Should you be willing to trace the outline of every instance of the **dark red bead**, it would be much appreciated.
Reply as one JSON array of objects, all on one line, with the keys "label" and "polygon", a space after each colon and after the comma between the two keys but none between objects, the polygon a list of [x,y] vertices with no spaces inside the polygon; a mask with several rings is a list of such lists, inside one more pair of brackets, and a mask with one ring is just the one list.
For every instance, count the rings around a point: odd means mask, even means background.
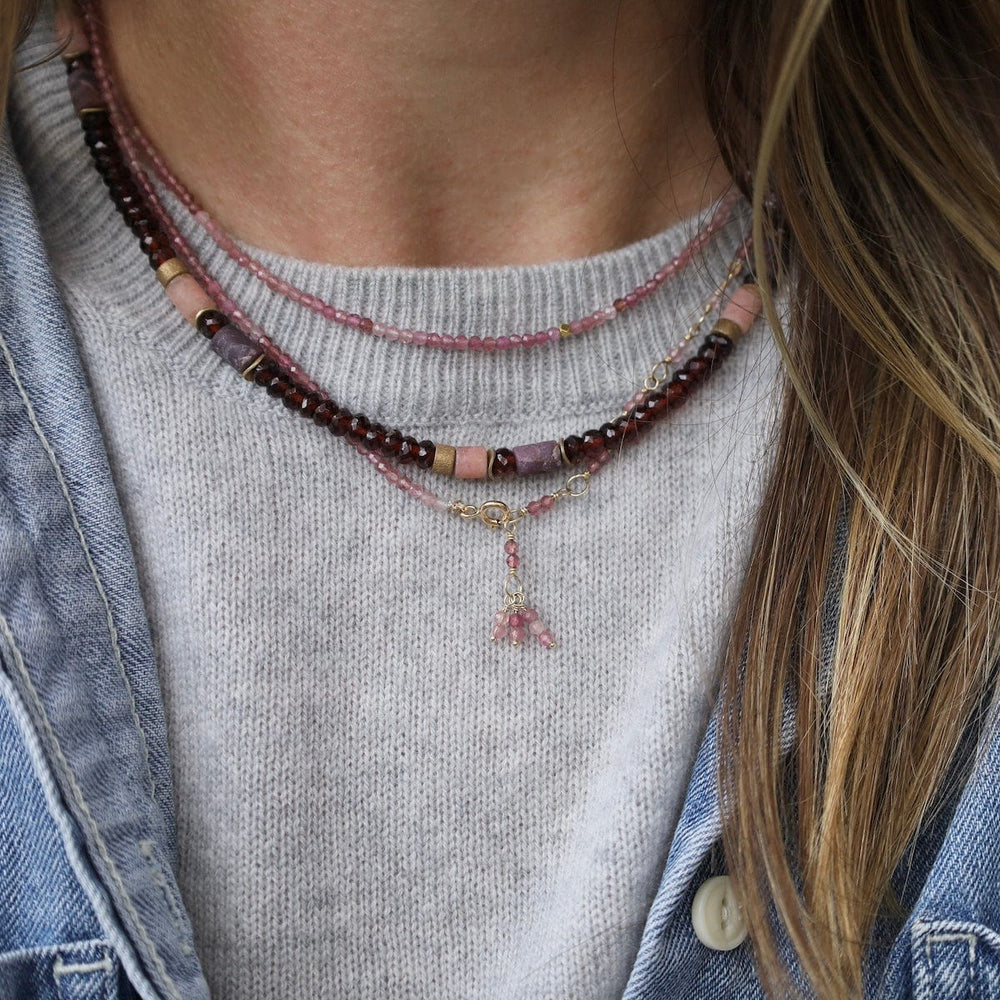
[{"label": "dark red bead", "polygon": [[131,178],[131,174],[123,164],[110,164],[99,169],[99,172],[103,182],[109,189]]},{"label": "dark red bead", "polygon": [[150,266],[156,270],[169,260],[173,259],[177,255],[171,247],[150,252],[149,257]]},{"label": "dark red bead", "polygon": [[169,251],[168,259],[174,255],[170,243],[166,236],[158,232],[141,237],[139,242],[141,251],[151,258],[155,251]]},{"label": "dark red bead", "polygon": [[291,384],[288,379],[280,375],[276,375],[267,383],[266,388],[267,393],[273,397],[283,397],[286,392],[291,388]]},{"label": "dark red bead", "polygon": [[225,314],[218,310],[207,309],[200,313],[197,318],[196,327],[206,338],[210,339],[221,329],[230,322],[229,317]]},{"label": "dark red bead", "polygon": [[316,393],[306,392],[304,400],[301,410],[301,414],[307,418],[313,418],[316,409],[323,400],[321,396]]},{"label": "dark red bead", "polygon": [[402,445],[403,435],[396,429],[390,429],[384,436],[382,448],[382,453],[388,457],[398,457]]},{"label": "dark red bead", "polygon": [[615,450],[620,439],[620,428],[616,426],[613,422],[602,424],[599,429],[605,448],[610,451]]},{"label": "dark red bead", "polygon": [[370,425],[364,436],[363,443],[369,449],[381,452],[387,430],[383,425],[376,423]]},{"label": "dark red bead", "polygon": [[658,391],[654,391],[647,396],[643,403],[643,408],[651,413],[656,420],[668,411],[669,407],[669,402],[666,394]]},{"label": "dark red bead", "polygon": [[705,338],[704,345],[711,345],[715,347],[718,357],[723,358],[727,356],[733,349],[733,343],[731,339],[725,335],[717,332],[712,332]]},{"label": "dark red bead", "polygon": [[293,383],[283,396],[284,405],[289,409],[294,410],[301,410],[305,398],[305,394],[300,387]]},{"label": "dark red bead", "polygon": [[616,311],[620,313],[625,311],[627,308],[627,301],[623,298],[616,298],[613,303]]},{"label": "dark red bead", "polygon": [[346,435],[353,419],[354,415],[351,411],[345,408],[339,408],[329,426],[330,432],[339,437]]},{"label": "dark red bead", "polygon": [[669,408],[675,408],[683,403],[687,398],[689,387],[689,383],[678,381],[674,378],[668,384],[666,388],[666,392]]},{"label": "dark red bead", "polygon": [[493,463],[493,476],[497,478],[516,474],[517,469],[516,462],[516,457],[513,451],[509,449],[502,448],[496,450]]},{"label": "dark red bead", "polygon": [[367,417],[362,414],[352,416],[354,417],[348,422],[347,435],[350,439],[357,442],[362,442],[370,426]]},{"label": "dark red bead", "polygon": [[691,381],[701,381],[710,370],[710,365],[706,360],[696,357],[687,361],[681,370],[688,378]]},{"label": "dark red bead", "polygon": [[655,423],[655,418],[651,411],[640,409],[634,411],[629,418],[637,431],[642,432],[646,431]]},{"label": "dark red bead", "polygon": [[337,409],[336,404],[329,400],[318,403],[312,414],[312,418],[315,423],[322,427],[328,427],[333,420]]},{"label": "dark red bead", "polygon": [[372,319],[365,317],[360,317],[359,329],[367,333],[372,332],[374,326]]},{"label": "dark red bead", "polygon": [[584,457],[583,444],[582,439],[578,436],[572,435],[563,439],[563,450],[568,461],[573,464],[578,463]]},{"label": "dark red bead", "polygon": [[436,447],[433,441],[427,440],[419,442],[415,458],[416,464],[423,469],[428,469],[433,465],[436,451]]},{"label": "dark red bead", "polygon": [[66,70],[68,74],[79,68],[84,68],[89,70],[93,70],[93,58],[91,52],[86,51],[74,54],[71,58],[65,61]]},{"label": "dark red bead", "polygon": [[637,428],[635,422],[629,417],[623,416],[619,416],[612,421],[612,425],[616,427],[619,439],[624,443],[634,443],[638,438]]},{"label": "dark red bead", "polygon": [[697,352],[697,356],[703,360],[709,365],[709,369],[713,370],[724,355],[720,354],[718,349],[715,345],[705,344],[703,343]]},{"label": "dark red bead", "polygon": [[417,459],[420,447],[419,443],[412,437],[404,436],[401,441],[398,453],[398,458],[401,463],[408,464],[413,462]]},{"label": "dark red bead", "polygon": [[259,386],[267,386],[277,375],[276,369],[266,361],[260,364],[254,371],[253,376],[253,381]]},{"label": "dark red bead", "polygon": [[593,429],[585,432],[582,436],[582,447],[584,455],[592,458],[599,457],[605,449],[605,445],[602,434],[599,430]]}]

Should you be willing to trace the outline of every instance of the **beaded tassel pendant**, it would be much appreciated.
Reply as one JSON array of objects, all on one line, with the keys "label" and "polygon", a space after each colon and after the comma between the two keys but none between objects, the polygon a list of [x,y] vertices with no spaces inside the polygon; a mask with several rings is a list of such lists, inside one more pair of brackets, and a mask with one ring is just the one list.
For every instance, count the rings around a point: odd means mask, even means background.
[{"label": "beaded tassel pendant", "polygon": [[520,561],[517,542],[515,536],[516,522],[505,524],[507,536],[504,548],[508,568],[504,583],[503,606],[495,613],[491,642],[505,642],[514,647],[520,646],[534,636],[544,648],[554,648],[556,644],[554,637],[540,617],[537,610],[527,605],[522,582],[518,572]]}]

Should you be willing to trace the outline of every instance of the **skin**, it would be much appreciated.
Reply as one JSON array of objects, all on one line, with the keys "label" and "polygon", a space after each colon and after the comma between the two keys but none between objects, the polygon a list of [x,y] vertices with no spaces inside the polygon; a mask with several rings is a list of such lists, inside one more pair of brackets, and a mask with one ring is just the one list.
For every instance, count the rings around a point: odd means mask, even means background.
[{"label": "skin", "polygon": [[708,206],[729,184],[702,107],[691,0],[292,0],[172,0],[171,4],[103,0],[102,10],[120,84],[144,128],[200,202],[235,236],[256,246],[311,260],[350,265],[462,266],[537,263],[598,253],[644,238]]}]

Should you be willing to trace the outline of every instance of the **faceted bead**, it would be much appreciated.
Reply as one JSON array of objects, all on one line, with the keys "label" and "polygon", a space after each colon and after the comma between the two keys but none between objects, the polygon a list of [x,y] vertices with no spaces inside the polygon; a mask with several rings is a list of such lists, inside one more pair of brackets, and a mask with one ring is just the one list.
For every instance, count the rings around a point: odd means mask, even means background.
[{"label": "faceted bead", "polygon": [[666,391],[669,407],[674,408],[680,405],[686,400],[689,388],[689,384],[682,381],[678,381],[675,376],[667,386]]},{"label": "faceted bead", "polygon": [[733,349],[733,343],[730,338],[722,334],[713,332],[708,335],[705,339],[704,344],[714,346],[718,357],[723,358],[727,356]]},{"label": "faceted bead", "polygon": [[510,641],[512,645],[520,645],[525,641],[526,635],[526,630],[521,627],[515,627],[511,626],[508,630]]},{"label": "faceted bead", "polygon": [[403,436],[399,430],[391,429],[385,434],[382,449],[382,453],[389,457],[397,457],[402,447]]},{"label": "faceted bead", "polygon": [[544,631],[539,634],[538,638],[543,647],[548,648],[553,648],[555,645],[555,639],[551,632],[547,631]]},{"label": "faceted bead", "polygon": [[592,457],[605,450],[605,446],[603,437],[600,431],[595,429],[586,431],[582,437],[582,451],[585,456]]},{"label": "faceted bead", "polygon": [[513,539],[509,539],[505,542],[504,551],[509,555],[517,554],[518,548],[517,542]]},{"label": "faceted bead", "polygon": [[312,414],[313,421],[318,425],[324,427],[328,427],[333,420],[336,412],[336,406],[330,399],[319,403],[315,408]]},{"label": "faceted bead", "polygon": [[583,443],[582,438],[572,435],[563,439],[563,450],[568,461],[574,464],[582,460],[584,456]]},{"label": "faceted bead", "polygon": [[609,450],[613,450],[620,439],[620,428],[613,423],[605,423],[599,429],[599,433],[601,434],[605,448]]},{"label": "faceted bead", "polygon": [[515,555],[508,555],[506,559],[506,565],[511,568],[514,569],[518,568],[520,564],[519,556]]},{"label": "faceted bead", "polygon": [[515,611],[508,614],[508,624],[519,629],[523,623],[522,613]]},{"label": "faceted bead", "polygon": [[306,392],[305,399],[301,411],[302,415],[307,418],[313,418],[318,407],[323,401],[322,397],[318,394],[313,392]]},{"label": "faceted bead", "polygon": [[287,409],[301,411],[305,396],[299,387],[293,385],[283,396],[283,402]]},{"label": "faceted bead", "polygon": [[502,448],[496,450],[494,457],[492,470],[494,478],[512,475],[517,472],[517,463],[513,450]]},{"label": "faceted bead", "polygon": [[154,271],[159,269],[162,265],[176,256],[172,246],[167,248],[151,251],[149,255],[149,262]]},{"label": "faceted bead", "polygon": [[367,418],[363,414],[353,415],[348,424],[347,431],[347,436],[352,440],[359,442],[363,440],[370,426]]},{"label": "faceted bead", "polygon": [[705,376],[710,369],[708,362],[695,356],[686,362],[678,376],[684,374],[690,382],[700,382]]},{"label": "faceted bead", "polygon": [[530,626],[530,625],[538,620],[538,614],[536,610],[532,608],[526,608],[522,613],[522,618],[524,622]]},{"label": "faceted bead", "polygon": [[382,446],[384,442],[387,429],[379,423],[375,423],[370,425],[364,436],[363,443],[365,447],[375,451],[381,452]]},{"label": "faceted bead", "polygon": [[419,468],[428,469],[434,464],[435,448],[434,442],[428,440],[420,441],[415,460]]},{"label": "faceted bead", "polygon": [[285,393],[291,388],[291,382],[281,375],[277,375],[267,384],[266,389],[267,393],[273,397],[283,397]]},{"label": "faceted bead", "polygon": [[253,376],[253,381],[260,386],[267,386],[278,374],[275,368],[266,362],[262,362],[254,371]]},{"label": "faceted bead", "polygon": [[398,455],[399,461],[404,464],[407,464],[415,462],[419,451],[420,445],[413,437],[406,436],[401,439]]},{"label": "faceted bead", "polygon": [[206,338],[210,339],[221,329],[229,323],[229,319],[225,314],[218,310],[212,309],[203,310],[197,317],[196,327]]},{"label": "faceted bead", "polygon": [[652,414],[655,420],[667,412],[669,405],[667,395],[658,391],[654,391],[648,395],[642,407]]},{"label": "faceted bead", "polygon": [[528,625],[528,630],[532,635],[539,636],[542,632],[546,631],[546,626],[540,619],[533,619]]},{"label": "faceted bead", "polygon": [[328,428],[333,435],[339,437],[346,435],[348,427],[354,415],[350,410],[342,407],[338,407],[335,412],[332,419],[328,425]]}]

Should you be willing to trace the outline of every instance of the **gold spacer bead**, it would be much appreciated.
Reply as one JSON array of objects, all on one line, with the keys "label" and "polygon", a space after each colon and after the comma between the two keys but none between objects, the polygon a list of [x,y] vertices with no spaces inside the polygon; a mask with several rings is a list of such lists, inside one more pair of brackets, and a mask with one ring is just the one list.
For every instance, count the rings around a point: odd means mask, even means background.
[{"label": "gold spacer bead", "polygon": [[174,257],[161,264],[156,270],[156,277],[165,289],[176,277],[190,273],[184,263],[178,257]]},{"label": "gold spacer bead", "polygon": [[210,312],[214,312],[218,311],[215,306],[211,306],[202,309],[197,312],[194,319],[193,326],[198,327],[198,323],[202,315]]},{"label": "gold spacer bead", "polygon": [[492,480],[494,476],[493,464],[495,459],[495,449],[487,449],[487,479]]},{"label": "gold spacer bead", "polygon": [[566,323],[561,323],[558,328],[560,332],[562,338],[569,338],[572,334],[570,324]]},{"label": "gold spacer bead", "polygon": [[711,332],[721,334],[727,337],[735,343],[742,337],[743,332],[737,323],[731,320],[719,318],[715,323]]},{"label": "gold spacer bead", "polygon": [[260,353],[241,373],[242,377],[248,381],[252,381],[254,371],[266,357],[266,353]]},{"label": "gold spacer bead", "polygon": [[561,458],[561,461],[564,466],[570,466],[571,464],[565,451],[564,443],[564,439],[558,439],[558,446]]},{"label": "gold spacer bead", "polygon": [[433,472],[440,475],[451,476],[454,474],[456,455],[456,447],[444,444],[436,445],[434,461],[432,467]]},{"label": "gold spacer bead", "polygon": [[71,52],[66,52],[61,55],[62,60],[66,65],[81,57],[89,54],[89,50],[84,49],[82,50],[78,50]]}]

